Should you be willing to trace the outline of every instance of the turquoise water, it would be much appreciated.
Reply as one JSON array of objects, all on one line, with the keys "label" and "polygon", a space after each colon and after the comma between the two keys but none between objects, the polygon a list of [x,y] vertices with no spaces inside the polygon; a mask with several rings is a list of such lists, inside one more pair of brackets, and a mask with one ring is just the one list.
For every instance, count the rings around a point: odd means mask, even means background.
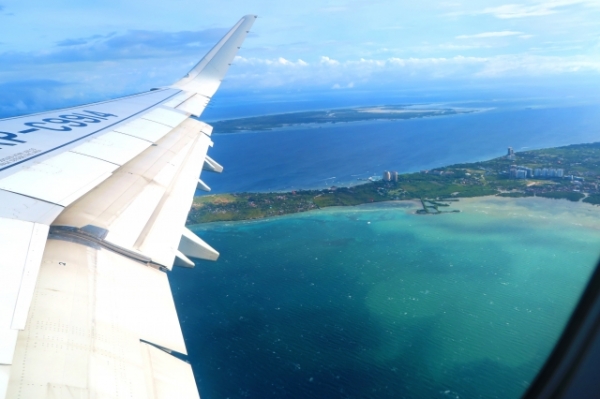
[{"label": "turquoise water", "polygon": [[580,294],[600,252],[599,208],[560,200],[491,198],[462,201],[454,206],[462,213],[433,216],[414,215],[415,203],[403,202],[326,210],[259,221],[195,226],[194,231],[223,254],[217,263],[199,261],[195,270],[176,269],[170,276],[191,360],[202,398],[517,398],[522,394],[549,353]]}]

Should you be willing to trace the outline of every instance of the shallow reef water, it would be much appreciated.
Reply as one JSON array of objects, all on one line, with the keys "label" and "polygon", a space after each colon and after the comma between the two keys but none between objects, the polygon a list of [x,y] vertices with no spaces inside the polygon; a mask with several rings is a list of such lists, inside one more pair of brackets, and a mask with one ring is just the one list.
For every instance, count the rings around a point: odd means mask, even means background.
[{"label": "shallow reef water", "polygon": [[264,220],[191,226],[195,232],[222,253],[218,262],[197,261],[195,269],[176,269],[169,275],[191,361],[202,398],[518,398],[535,376],[558,337],[600,254],[600,208],[590,205],[537,198],[513,199],[486,197],[453,203],[462,213],[427,216],[413,214],[419,205],[410,201],[321,210]]}]

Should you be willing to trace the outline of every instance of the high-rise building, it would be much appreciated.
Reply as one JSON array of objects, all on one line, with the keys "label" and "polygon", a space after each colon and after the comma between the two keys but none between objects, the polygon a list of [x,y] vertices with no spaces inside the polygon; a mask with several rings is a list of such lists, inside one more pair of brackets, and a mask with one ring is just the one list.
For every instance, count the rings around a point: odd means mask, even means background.
[{"label": "high-rise building", "polygon": [[513,159],[515,158],[514,151],[512,147],[508,147],[507,154],[507,158],[512,160]]},{"label": "high-rise building", "polygon": [[383,176],[383,180],[386,181],[391,181],[391,172],[387,171],[384,171]]},{"label": "high-rise building", "polygon": [[396,171],[392,171],[391,174],[391,181],[397,182],[398,180],[398,172]]},{"label": "high-rise building", "polygon": [[541,171],[541,175],[539,176],[543,177],[547,177],[548,175],[548,169],[546,168],[542,168]]},{"label": "high-rise building", "polygon": [[541,169],[537,167],[534,171],[533,175],[536,177],[551,177],[549,178],[556,177],[564,177],[564,169],[560,168],[559,169],[551,168],[545,168]]},{"label": "high-rise building", "polygon": [[513,165],[511,165],[510,170],[510,177],[513,178],[521,179],[530,178],[534,176],[536,172],[531,168],[523,166]]}]

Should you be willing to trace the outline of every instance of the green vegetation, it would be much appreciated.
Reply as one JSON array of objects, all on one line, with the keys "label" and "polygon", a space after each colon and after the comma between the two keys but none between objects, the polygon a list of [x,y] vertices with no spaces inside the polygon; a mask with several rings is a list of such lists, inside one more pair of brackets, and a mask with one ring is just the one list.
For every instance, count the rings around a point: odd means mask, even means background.
[{"label": "green vegetation", "polygon": [[583,198],[583,202],[589,203],[595,205],[600,205],[600,194],[592,194],[590,195],[584,199]]},{"label": "green vegetation", "polygon": [[436,108],[432,107],[428,109],[418,108],[411,108],[405,105],[390,105],[388,106],[378,106],[342,109],[324,110],[278,114],[219,121],[211,123],[215,133],[229,133],[247,131],[255,131],[270,130],[287,126],[303,124],[312,124],[335,123],[375,120],[392,120],[407,119],[466,113],[475,111]]},{"label": "green vegetation", "polygon": [[533,195],[532,193],[522,192],[508,192],[504,193],[500,193],[496,195],[500,197],[517,198],[532,197]]},{"label": "green vegetation", "polygon": [[547,193],[542,193],[538,194],[538,196],[547,198],[556,199],[566,199],[570,201],[577,202],[584,198],[584,194],[583,194],[579,192],[545,192]]},{"label": "green vegetation", "polygon": [[[323,190],[302,190],[285,193],[247,193],[212,195],[196,197],[188,218],[188,224],[253,219],[307,211],[332,206],[348,206],[392,200],[421,200],[422,209],[418,213],[429,214],[447,213],[448,206],[459,198],[493,195],[514,198],[534,196],[583,202],[600,205],[600,192],[597,187],[600,182],[600,143],[593,143],[517,153],[514,160],[502,157],[482,162],[459,164],[428,171],[398,175],[398,181],[375,181],[351,187],[333,187]],[[510,177],[509,169],[514,165],[536,168],[562,168],[566,177],[556,178],[515,179]]]}]

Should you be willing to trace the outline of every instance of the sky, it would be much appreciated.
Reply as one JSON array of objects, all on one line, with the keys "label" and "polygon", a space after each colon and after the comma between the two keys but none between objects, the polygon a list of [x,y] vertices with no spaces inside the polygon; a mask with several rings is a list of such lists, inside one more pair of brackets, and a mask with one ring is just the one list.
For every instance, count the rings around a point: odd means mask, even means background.
[{"label": "sky", "polygon": [[168,85],[182,76],[245,14],[255,14],[259,17],[221,87],[222,98],[245,98],[270,94],[316,96],[337,93],[341,95],[383,91],[458,91],[467,89],[504,90],[508,87],[534,95],[537,91],[593,94],[600,82],[600,3],[596,0],[452,0],[448,1],[360,0],[317,0],[289,1],[229,0],[222,2],[199,0],[140,1],[108,0],[98,2],[30,0],[26,1],[0,0],[0,117],[107,99]]}]

